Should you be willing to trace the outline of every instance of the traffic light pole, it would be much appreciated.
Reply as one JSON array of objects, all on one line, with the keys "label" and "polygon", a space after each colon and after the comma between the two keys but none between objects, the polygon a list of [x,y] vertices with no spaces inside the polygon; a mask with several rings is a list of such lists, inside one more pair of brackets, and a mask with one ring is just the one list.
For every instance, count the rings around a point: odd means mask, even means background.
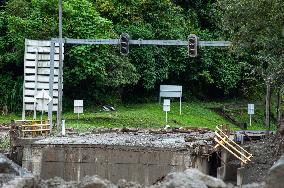
[{"label": "traffic light pole", "polygon": [[[49,91],[49,96],[53,99],[53,95],[54,75],[54,61],[55,43],[64,44],[74,44],[95,45],[109,44],[112,45],[121,45],[121,40],[119,39],[81,39],[57,38],[53,38],[51,41],[50,65]],[[188,45],[188,41],[178,40],[147,40],[140,39],[136,40],[129,40],[129,45],[147,45],[168,46],[186,46]],[[231,45],[231,41],[198,41],[197,44],[198,46],[203,47],[211,46],[218,47],[227,47]],[[52,100],[49,104],[48,109],[48,118],[50,121],[51,129],[52,127],[52,118],[53,100]],[[61,122],[61,114],[57,113],[57,124]],[[62,66],[59,67],[59,72],[63,73]],[[62,102],[61,102],[57,104],[61,106],[57,109],[62,109]],[[62,90],[59,90],[59,96],[62,96]],[[61,74],[59,80],[62,80],[62,76]]]},{"label": "traffic light pole", "polygon": [[[95,45],[106,44],[116,45],[120,45],[120,39],[73,39],[65,38],[61,39],[57,38],[55,38],[51,40],[55,43],[56,43],[75,44]],[[178,40],[147,40],[139,39],[137,40],[129,40],[129,44],[132,45],[149,45],[168,46],[186,46],[188,45],[188,41]],[[227,47],[231,45],[231,41],[199,41],[197,46],[204,47],[210,46],[221,47]]]}]

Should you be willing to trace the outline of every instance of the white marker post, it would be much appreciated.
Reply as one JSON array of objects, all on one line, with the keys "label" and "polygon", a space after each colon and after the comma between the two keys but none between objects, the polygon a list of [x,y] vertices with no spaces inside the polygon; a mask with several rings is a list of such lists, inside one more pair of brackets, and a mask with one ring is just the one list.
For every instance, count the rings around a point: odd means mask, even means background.
[{"label": "white marker post", "polygon": [[65,120],[62,120],[62,136],[65,136],[65,132],[66,134],[65,129]]},{"label": "white marker post", "polygon": [[167,113],[169,110],[170,112],[170,99],[164,99],[163,106],[163,111],[165,111],[166,113],[166,126],[168,123]]},{"label": "white marker post", "polygon": [[250,121],[249,125],[251,126],[252,116],[254,113],[254,104],[248,104],[248,113],[250,117]]},{"label": "white marker post", "polygon": [[78,115],[78,120],[79,118],[79,114],[82,113],[83,113],[83,100],[74,100],[74,113],[77,113]]}]

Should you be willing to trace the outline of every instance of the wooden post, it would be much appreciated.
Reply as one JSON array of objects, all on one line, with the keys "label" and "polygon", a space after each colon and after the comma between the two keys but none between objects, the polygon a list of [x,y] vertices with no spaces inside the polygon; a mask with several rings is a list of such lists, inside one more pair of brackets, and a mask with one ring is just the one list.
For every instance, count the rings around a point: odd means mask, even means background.
[{"label": "wooden post", "polygon": [[276,109],[277,113],[277,128],[279,128],[281,123],[281,110],[282,96],[282,88],[278,88],[277,95],[277,105]]},{"label": "wooden post", "polygon": [[267,132],[267,134],[268,134],[270,126],[270,78],[268,78],[266,82],[266,92],[265,107],[265,124]]}]

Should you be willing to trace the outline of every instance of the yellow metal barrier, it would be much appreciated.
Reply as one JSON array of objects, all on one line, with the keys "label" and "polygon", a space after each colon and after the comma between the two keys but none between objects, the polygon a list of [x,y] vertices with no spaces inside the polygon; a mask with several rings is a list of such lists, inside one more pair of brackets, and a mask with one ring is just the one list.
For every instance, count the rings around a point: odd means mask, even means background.
[{"label": "yellow metal barrier", "polygon": [[215,133],[216,137],[213,139],[218,143],[213,147],[216,148],[220,146],[222,147],[237,158],[238,159],[245,164],[247,164],[250,160],[251,162],[252,154],[248,152],[247,151],[232,140],[230,139],[229,138],[228,134],[224,133],[229,130],[224,131],[220,129],[217,125]]},{"label": "yellow metal barrier", "polygon": [[14,121],[18,124],[19,124],[19,126],[21,134],[22,137],[26,137],[31,135],[33,137],[41,135],[48,135],[50,132],[50,125],[48,120],[18,120]]}]

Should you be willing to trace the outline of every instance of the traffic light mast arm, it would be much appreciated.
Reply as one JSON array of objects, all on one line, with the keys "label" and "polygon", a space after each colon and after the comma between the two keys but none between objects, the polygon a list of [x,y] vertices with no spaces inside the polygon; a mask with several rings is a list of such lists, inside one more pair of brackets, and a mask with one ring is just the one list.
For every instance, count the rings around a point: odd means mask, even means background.
[{"label": "traffic light mast arm", "polygon": [[[60,42],[68,44],[81,44],[98,45],[103,44],[120,45],[120,39],[72,39],[66,38],[64,39],[53,39],[56,43]],[[188,45],[188,41],[176,40],[145,40],[141,39],[139,40],[129,40],[129,44],[132,45],[151,45],[170,46],[186,46]],[[231,46],[231,42],[229,41],[198,41],[198,46],[203,47],[207,46],[226,47]]]}]

